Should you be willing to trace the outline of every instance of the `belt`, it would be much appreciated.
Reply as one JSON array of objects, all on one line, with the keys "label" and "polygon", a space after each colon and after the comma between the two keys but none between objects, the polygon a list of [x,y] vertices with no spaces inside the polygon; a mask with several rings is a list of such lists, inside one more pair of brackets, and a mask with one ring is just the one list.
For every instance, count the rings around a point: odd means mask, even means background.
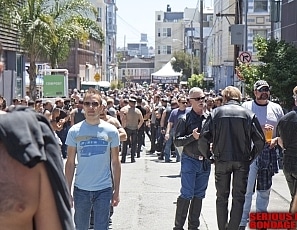
[{"label": "belt", "polygon": [[201,161],[205,159],[202,155],[193,154],[191,153],[183,152],[184,154],[188,156],[197,160]]}]

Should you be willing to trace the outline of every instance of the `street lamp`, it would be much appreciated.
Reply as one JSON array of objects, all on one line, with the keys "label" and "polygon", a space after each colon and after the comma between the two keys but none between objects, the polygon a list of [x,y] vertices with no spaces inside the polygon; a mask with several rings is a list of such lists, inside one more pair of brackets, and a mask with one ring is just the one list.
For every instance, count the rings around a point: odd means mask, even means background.
[{"label": "street lamp", "polygon": [[130,78],[128,74],[127,67],[127,59],[125,58],[122,59],[125,61],[125,78],[127,83],[130,83]]}]

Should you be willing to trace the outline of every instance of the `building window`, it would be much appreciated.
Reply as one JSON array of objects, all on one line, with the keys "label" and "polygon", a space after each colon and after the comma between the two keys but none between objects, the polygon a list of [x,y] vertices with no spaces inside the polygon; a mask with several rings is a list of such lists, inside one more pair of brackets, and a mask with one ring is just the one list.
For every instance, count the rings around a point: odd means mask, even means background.
[{"label": "building window", "polygon": [[167,54],[171,54],[172,52],[172,47],[171,46],[167,46]]},{"label": "building window", "polygon": [[162,29],[158,28],[158,37],[161,37],[161,30]]},{"label": "building window", "polygon": [[254,0],[254,12],[268,12],[268,0]]},{"label": "building window", "polygon": [[167,37],[171,37],[171,28],[167,28]]},{"label": "building window", "polygon": [[157,53],[160,54],[161,54],[161,49],[159,45],[157,48]]},{"label": "building window", "polygon": [[127,75],[125,73],[125,69],[123,69],[122,72],[122,76],[123,76]]},{"label": "building window", "polygon": [[167,55],[171,55],[172,53],[172,47],[170,46],[165,46],[167,45],[163,46],[162,47],[162,54]]},{"label": "building window", "polygon": [[162,36],[165,37],[171,37],[171,28],[163,28],[163,31]]},{"label": "building window", "polygon": [[[254,40],[253,45],[255,41],[255,40],[258,36],[262,37],[266,39],[267,37],[267,30],[263,29],[264,30],[253,30],[253,42]],[[254,44],[253,46],[253,52],[257,52],[257,50]]]},{"label": "building window", "polygon": [[102,8],[100,7],[97,8],[98,14],[97,21],[100,22],[101,22],[102,16]]},{"label": "building window", "polygon": [[161,21],[161,15],[158,15],[157,18],[158,21]]}]

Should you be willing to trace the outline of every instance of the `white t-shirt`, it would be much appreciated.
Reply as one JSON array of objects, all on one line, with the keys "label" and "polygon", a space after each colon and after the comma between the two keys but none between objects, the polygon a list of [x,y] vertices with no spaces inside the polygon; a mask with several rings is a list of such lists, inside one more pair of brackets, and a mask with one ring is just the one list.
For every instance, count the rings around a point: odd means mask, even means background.
[{"label": "white t-shirt", "polygon": [[276,133],[276,127],[278,122],[282,116],[284,116],[283,110],[279,104],[269,101],[267,105],[260,105],[256,104],[254,100],[252,101],[248,101],[243,103],[242,106],[253,111],[256,115],[258,119],[261,126],[265,126],[263,125],[268,124],[275,126],[274,127],[273,137],[275,137]]}]

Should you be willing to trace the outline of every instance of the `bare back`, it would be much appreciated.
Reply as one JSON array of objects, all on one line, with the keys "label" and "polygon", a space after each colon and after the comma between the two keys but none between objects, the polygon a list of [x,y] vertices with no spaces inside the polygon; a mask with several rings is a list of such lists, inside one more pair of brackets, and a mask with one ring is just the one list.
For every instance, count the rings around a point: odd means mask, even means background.
[{"label": "bare back", "polygon": [[33,225],[35,225],[35,229],[50,230],[54,229],[57,230],[62,229],[59,218],[57,213],[57,209],[52,191],[45,167],[43,163],[38,163],[34,168],[29,168],[23,165],[14,159],[8,154],[4,145],[0,141],[0,230],[4,229],[15,230],[33,230]]}]

